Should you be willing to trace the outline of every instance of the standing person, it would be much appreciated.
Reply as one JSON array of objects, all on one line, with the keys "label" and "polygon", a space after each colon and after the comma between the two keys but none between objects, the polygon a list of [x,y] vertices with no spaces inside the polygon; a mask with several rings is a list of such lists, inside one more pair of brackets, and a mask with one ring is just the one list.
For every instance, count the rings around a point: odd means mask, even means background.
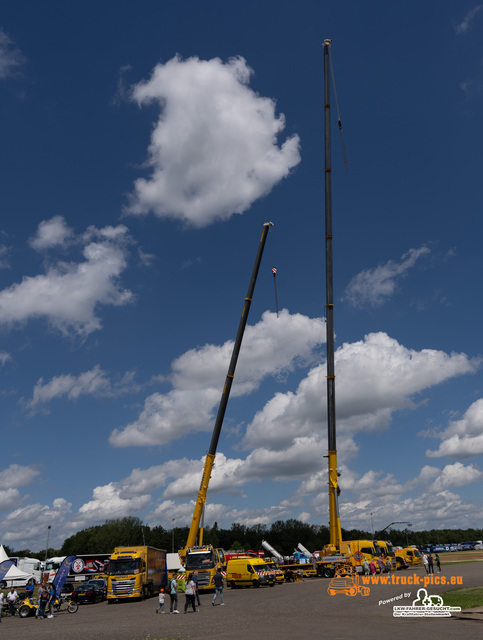
[{"label": "standing person", "polygon": [[196,586],[195,594],[198,606],[202,605],[201,604],[199,596],[198,583],[198,572],[197,570],[193,572],[193,574],[192,579]]},{"label": "standing person", "polygon": [[192,575],[188,575],[185,588],[185,598],[186,598],[185,602],[184,613],[186,614],[189,606],[191,605],[193,609],[193,612],[197,612],[195,605],[195,601],[196,585],[192,578]]},{"label": "standing person", "polygon": [[169,591],[170,599],[170,613],[178,614],[180,612],[177,610],[178,602],[178,587],[176,579],[173,577],[170,582],[170,593]]},{"label": "standing person", "polygon": [[426,554],[426,553],[423,552],[422,554],[423,564],[427,575],[428,573],[429,575],[429,567],[428,558]]},{"label": "standing person", "polygon": [[7,594],[6,598],[9,605],[10,616],[14,616],[15,614],[15,609],[14,605],[17,599],[18,595],[14,587],[12,586]]},{"label": "standing person", "polygon": [[48,612],[47,618],[53,618],[53,607],[55,599],[56,592],[54,587],[52,583],[49,583],[48,586],[49,599],[48,600],[48,608],[49,614]]},{"label": "standing person", "polygon": [[4,595],[2,591],[0,591],[0,621],[1,623],[2,609],[5,602]]},{"label": "standing person", "polygon": [[26,586],[25,587],[25,592],[26,592],[29,599],[33,597],[34,589],[35,585],[34,584],[33,579],[29,579],[29,580]]},{"label": "standing person", "polygon": [[428,573],[430,574],[434,574],[433,559],[432,555],[430,554],[429,553],[428,560]]},{"label": "standing person", "polygon": [[164,589],[161,589],[159,595],[159,604],[157,609],[156,610],[156,615],[161,609],[161,613],[165,614],[164,613],[164,608],[165,598]]},{"label": "standing person", "polygon": [[222,607],[224,605],[223,598],[223,594],[224,578],[220,568],[218,568],[216,573],[214,577],[215,590],[215,594],[212,602],[212,606],[215,606],[215,602],[218,594],[220,594],[220,603]]},{"label": "standing person", "polygon": [[42,594],[45,589],[45,586],[43,582],[41,582],[38,589],[37,594],[37,607],[35,615],[35,618],[39,618],[39,614],[41,599]]},{"label": "standing person", "polygon": [[369,575],[370,571],[370,567],[367,558],[365,558],[363,563],[363,567],[364,575]]},{"label": "standing person", "polygon": [[439,555],[436,552],[435,556],[436,564],[438,568],[438,572],[441,572],[441,567]]},{"label": "standing person", "polygon": [[45,610],[48,603],[50,597],[49,592],[47,586],[42,584],[39,590],[40,595],[38,595],[38,599],[39,603],[38,609],[36,613],[36,619],[45,619]]},{"label": "standing person", "polygon": [[371,575],[375,575],[377,572],[376,567],[374,561],[375,560],[371,560],[370,565],[369,563],[370,569],[370,571]]}]

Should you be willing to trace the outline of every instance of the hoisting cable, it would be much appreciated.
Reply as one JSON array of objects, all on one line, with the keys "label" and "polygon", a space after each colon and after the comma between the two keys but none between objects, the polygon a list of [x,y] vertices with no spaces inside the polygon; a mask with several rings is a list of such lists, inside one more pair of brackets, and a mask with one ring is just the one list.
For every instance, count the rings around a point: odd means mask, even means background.
[{"label": "hoisting cable", "polygon": [[[277,291],[276,278],[277,270],[275,266],[272,267],[272,272],[274,285],[275,301],[277,318],[279,318],[278,299]],[[273,251],[273,244],[271,240],[272,229],[270,227],[269,234],[270,248],[270,252],[272,264],[274,264]]]},{"label": "hoisting cable", "polygon": [[341,121],[335,81],[335,78],[333,70],[332,58],[331,53],[329,48],[329,54],[330,68],[335,101],[337,110],[338,124],[341,142],[343,156],[345,168],[348,173],[348,163],[343,134],[342,123]]}]

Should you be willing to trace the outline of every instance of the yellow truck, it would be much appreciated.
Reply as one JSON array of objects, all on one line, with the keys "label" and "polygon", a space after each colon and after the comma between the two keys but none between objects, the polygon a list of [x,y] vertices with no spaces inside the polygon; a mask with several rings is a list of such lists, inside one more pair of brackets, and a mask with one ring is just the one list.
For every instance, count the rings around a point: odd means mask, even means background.
[{"label": "yellow truck", "polygon": [[121,599],[147,598],[152,596],[162,588],[167,588],[167,574],[166,551],[147,546],[133,546],[131,547],[116,547],[110,559],[107,586],[107,599],[108,603]]},{"label": "yellow truck", "polygon": [[[362,568],[365,558],[369,561],[376,560],[381,556],[381,550],[377,540],[352,540],[348,541],[340,541],[340,553],[349,558],[353,566]],[[379,566],[376,562],[376,569],[379,570]],[[363,569],[359,569],[360,572]]]},{"label": "yellow truck", "polygon": [[392,570],[407,568],[401,557],[398,556],[395,552],[391,541],[379,540],[377,542],[381,551],[382,557],[385,562],[388,558],[391,561]]},{"label": "yellow truck", "polygon": [[264,560],[268,567],[273,573],[276,584],[283,584],[285,580],[285,577],[283,571],[279,569],[275,563],[271,560],[266,559]]},{"label": "yellow truck", "polygon": [[405,560],[408,565],[412,565],[414,566],[422,563],[422,557],[421,553],[417,548],[413,547],[408,547],[404,548],[396,548],[395,550],[396,556],[401,556]]},{"label": "yellow truck", "polygon": [[199,545],[197,546],[189,547],[185,549],[185,558],[184,562],[185,568],[187,574],[198,571],[198,587],[199,591],[204,591],[214,589],[214,577],[218,568],[223,570],[225,565],[225,557],[223,549],[219,549],[215,548],[210,545]]},{"label": "yellow truck", "polygon": [[227,584],[232,588],[245,587],[253,586],[257,588],[263,585],[275,586],[276,577],[264,559],[247,556],[241,557],[230,559],[227,564],[226,577]]}]

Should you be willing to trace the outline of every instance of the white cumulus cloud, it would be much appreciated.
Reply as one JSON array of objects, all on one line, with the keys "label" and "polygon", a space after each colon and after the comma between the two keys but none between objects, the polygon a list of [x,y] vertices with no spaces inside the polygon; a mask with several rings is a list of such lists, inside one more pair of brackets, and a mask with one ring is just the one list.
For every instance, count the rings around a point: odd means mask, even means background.
[{"label": "white cumulus cloud", "polygon": [[77,400],[80,396],[89,395],[96,397],[113,397],[139,388],[134,382],[134,372],[126,372],[120,380],[112,381],[107,372],[101,369],[100,365],[95,365],[92,369],[81,373],[77,376],[70,374],[59,375],[46,382],[41,377],[35,385],[32,398],[26,403],[25,408],[33,412],[55,399],[65,397],[71,400]]},{"label": "white cumulus cloud", "polygon": [[455,26],[455,30],[458,35],[466,33],[469,29],[475,17],[483,8],[483,4],[478,4],[467,13],[464,18],[462,22]]},{"label": "white cumulus cloud", "polygon": [[158,216],[177,219],[196,227],[203,227],[217,220],[226,220],[249,209],[253,202],[264,196],[300,162],[299,137],[294,134],[279,146],[279,138],[285,127],[284,114],[276,115],[276,105],[272,99],[259,96],[248,85],[252,71],[242,57],[233,58],[225,63],[219,59],[204,60],[194,57],[184,60],[177,56],[166,63],[157,65],[148,81],[135,85],[131,98],[140,105],[157,102],[162,110],[152,133],[147,164],[151,170],[149,178],[136,179],[127,212],[133,214],[145,214],[151,212]]},{"label": "white cumulus cloud", "polygon": [[451,422],[447,429],[438,434],[442,441],[437,450],[428,450],[425,454],[429,457],[441,457],[445,456],[450,457],[467,458],[483,454],[483,399],[479,399],[471,405],[461,419],[457,420]]},{"label": "white cumulus cloud", "polygon": [[25,62],[25,57],[15,45],[13,39],[0,27],[0,79],[6,78],[14,74],[17,69]]},{"label": "white cumulus cloud", "polygon": [[[477,371],[481,361],[469,358],[464,354],[452,354],[430,349],[416,351],[405,347],[383,332],[368,334],[364,340],[344,344],[335,353],[338,429],[340,434],[353,434],[358,431],[388,428],[394,411],[414,406],[414,396],[431,387],[456,376]],[[244,444],[249,448],[264,446],[284,448],[293,438],[295,424],[298,437],[314,434],[326,429],[326,365],[320,365],[310,370],[295,392],[277,393],[255,417],[247,429]]]},{"label": "white cumulus cloud", "polygon": [[364,270],[352,278],[345,291],[344,299],[348,301],[351,305],[360,307],[366,304],[375,307],[382,305],[389,297],[393,295],[396,289],[398,280],[404,278],[408,272],[416,263],[419,258],[430,253],[430,249],[424,246],[418,249],[411,249],[401,257],[401,261],[397,262],[392,260],[375,268]]},{"label": "white cumulus cloud", "polygon": [[[188,351],[173,362],[171,381],[174,388],[166,394],[156,393],[146,398],[143,410],[136,421],[121,429],[114,430],[110,437],[110,443],[115,446],[148,446],[167,443],[192,431],[211,431],[213,424],[213,411],[220,398],[233,347],[233,341],[227,341],[223,346],[209,345]],[[284,309],[277,319],[276,314],[265,312],[260,322],[253,326],[247,325],[231,394],[235,396],[249,393],[255,390],[266,376],[284,374],[312,360],[314,351],[326,338],[322,319],[311,319],[299,314],[292,315]]]},{"label": "white cumulus cloud", "polygon": [[73,230],[67,226],[65,219],[61,216],[55,216],[49,220],[45,220],[39,223],[35,236],[30,239],[29,243],[31,247],[38,251],[52,248],[56,246],[65,246],[66,242],[73,236]]},{"label": "white cumulus cloud", "polygon": [[[133,294],[128,290],[123,290],[119,284],[119,278],[127,265],[127,229],[123,225],[98,230],[90,227],[84,237],[85,242],[92,238],[83,249],[84,260],[80,262],[59,262],[47,268],[46,273],[33,276],[24,276],[21,282],[0,291],[0,325],[9,328],[36,318],[44,318],[51,326],[65,334],[75,334],[83,336],[101,328],[101,319],[95,314],[100,305],[123,305],[133,301]],[[47,234],[42,242],[45,248],[49,236],[51,245],[54,241],[54,234]],[[62,236],[57,235],[57,241]],[[41,237],[37,234],[37,240]]]}]

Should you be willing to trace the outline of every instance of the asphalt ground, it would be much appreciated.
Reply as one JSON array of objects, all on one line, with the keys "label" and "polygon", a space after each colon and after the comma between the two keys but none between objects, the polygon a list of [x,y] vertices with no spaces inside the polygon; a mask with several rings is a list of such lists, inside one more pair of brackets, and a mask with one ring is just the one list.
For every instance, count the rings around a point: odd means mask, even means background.
[{"label": "asphalt ground", "polygon": [[[301,582],[266,587],[234,590],[224,588],[225,606],[211,606],[212,594],[201,594],[202,605],[198,613],[183,614],[184,596],[180,594],[179,605],[180,614],[155,614],[157,597],[143,602],[105,603],[80,606],[77,613],[59,612],[53,619],[37,620],[4,617],[0,626],[0,638],[7,640],[43,639],[56,640],[150,640],[179,639],[276,640],[329,637],[333,640],[352,640],[369,637],[377,639],[406,640],[410,637],[420,637],[425,640],[441,640],[445,637],[457,640],[473,640],[483,634],[483,622],[450,618],[393,618],[393,604],[409,606],[417,596],[417,587],[400,584],[372,585],[368,596],[328,595],[327,590],[330,580],[321,578],[311,578]],[[483,561],[466,564],[443,565],[442,577],[463,576],[463,587],[483,586]],[[395,578],[424,577],[425,573],[422,567],[394,573]],[[455,587],[427,586],[428,594],[434,595]],[[402,595],[403,599],[383,604],[379,602]],[[169,597],[164,609],[169,610]]]}]

